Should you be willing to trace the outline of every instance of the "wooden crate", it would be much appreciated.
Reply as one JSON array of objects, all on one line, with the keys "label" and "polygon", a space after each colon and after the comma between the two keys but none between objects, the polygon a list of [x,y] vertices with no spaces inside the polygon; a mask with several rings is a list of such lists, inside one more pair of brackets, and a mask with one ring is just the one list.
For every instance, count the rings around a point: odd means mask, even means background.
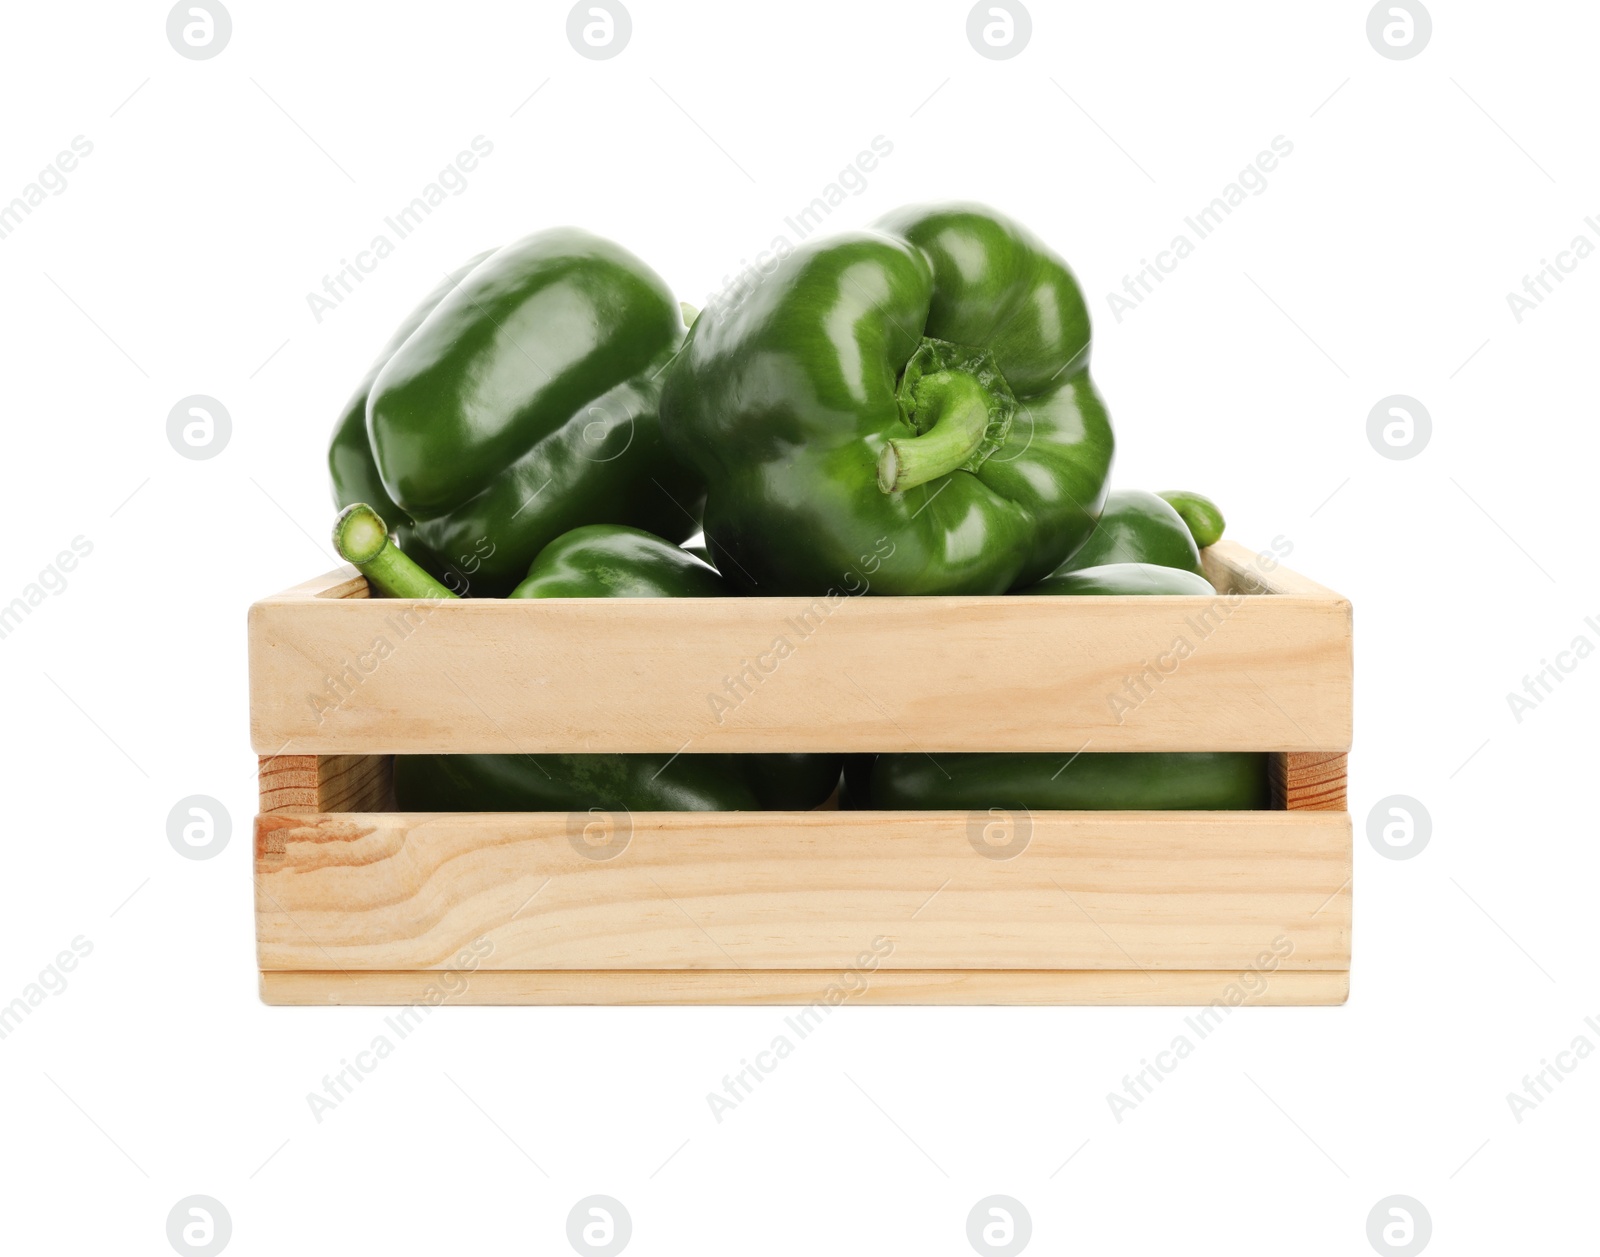
[{"label": "wooden crate", "polygon": [[[951,1003],[1052,1004],[1341,1004],[1348,994],[1352,832],[1344,794],[1352,699],[1351,606],[1340,596],[1228,541],[1204,554],[1218,597],[1015,597],[461,601],[368,600],[365,580],[347,568],[257,603],[250,609],[251,735],[261,763],[254,874],[262,999],[273,1004]],[[392,756],[397,753],[1082,751],[1270,750],[1276,808],[1253,812],[1045,812],[1000,818],[963,812],[545,813],[410,814],[392,810]],[[992,823],[1029,837],[1020,855],[997,860],[979,835]],[[585,826],[607,826],[615,841],[598,850],[579,837]]]}]

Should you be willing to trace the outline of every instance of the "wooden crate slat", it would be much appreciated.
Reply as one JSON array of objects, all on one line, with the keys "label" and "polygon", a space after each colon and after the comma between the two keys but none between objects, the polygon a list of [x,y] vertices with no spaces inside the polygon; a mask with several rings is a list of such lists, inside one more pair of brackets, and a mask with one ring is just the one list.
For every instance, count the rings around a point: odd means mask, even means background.
[{"label": "wooden crate slat", "polygon": [[1316,812],[1037,813],[1024,853],[1003,862],[977,854],[970,834],[988,818],[942,812],[633,814],[627,848],[604,862],[582,854],[572,834],[592,817],[549,813],[271,815],[258,818],[256,874],[259,963],[262,970],[426,970],[448,965],[477,938],[493,944],[484,969],[839,969],[880,936],[894,943],[884,969],[1227,969],[1248,967],[1280,937],[1287,941],[1283,969],[1337,969],[1349,965],[1349,816]]},{"label": "wooden crate slat", "polygon": [[[436,603],[326,596],[303,588],[255,604],[250,613],[252,741],[262,753],[924,751],[1348,750],[1351,724],[1351,620],[1349,603],[1330,592],[1197,598],[956,598],[494,600]],[[1249,565],[1219,546],[1208,551],[1213,567],[1236,584]],[[329,589],[350,588],[349,574],[328,577]]]},{"label": "wooden crate slat", "polygon": [[1275,805],[1281,808],[1300,811],[1345,811],[1347,806],[1347,775],[1348,755],[1340,753],[1290,753],[1274,754],[1268,762]]},{"label": "wooden crate slat", "polygon": [[261,814],[339,813],[388,810],[392,807],[393,757],[371,755],[281,755],[260,757],[259,780]]},{"label": "wooden crate slat", "polygon": [[878,971],[858,980],[837,971],[777,970],[643,971],[479,971],[454,978],[447,990],[436,972],[269,971],[261,974],[261,999],[272,1005],[646,1005],[707,1004],[822,1005],[794,1019],[807,1034],[839,1005],[1218,1005],[1199,1015],[1215,1025],[1236,1006],[1341,1005],[1348,996],[1349,973],[1341,970],[1256,972],[1099,970],[1081,971]]}]

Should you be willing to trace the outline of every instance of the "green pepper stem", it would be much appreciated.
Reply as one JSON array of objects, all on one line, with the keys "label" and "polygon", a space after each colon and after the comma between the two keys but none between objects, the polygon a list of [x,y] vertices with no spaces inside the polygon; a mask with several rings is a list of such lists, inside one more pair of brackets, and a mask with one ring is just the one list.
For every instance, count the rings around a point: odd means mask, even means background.
[{"label": "green pepper stem", "polygon": [[426,572],[391,540],[385,523],[373,508],[363,502],[346,507],[338,517],[333,530],[333,543],[340,556],[357,568],[379,592],[388,597],[427,599],[452,599],[457,596]]},{"label": "green pepper stem", "polygon": [[939,371],[921,378],[915,390],[915,411],[924,429],[918,436],[891,439],[881,451],[878,462],[878,485],[884,493],[901,492],[944,475],[966,464],[982,443],[990,422],[989,396],[974,376],[962,371]]}]

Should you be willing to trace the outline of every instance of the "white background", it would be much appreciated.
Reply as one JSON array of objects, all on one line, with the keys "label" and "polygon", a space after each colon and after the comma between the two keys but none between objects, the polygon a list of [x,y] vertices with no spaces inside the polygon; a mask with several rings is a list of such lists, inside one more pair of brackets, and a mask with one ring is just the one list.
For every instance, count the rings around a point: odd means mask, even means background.
[{"label": "white background", "polygon": [[[1598,1059],[1587,1060],[1519,1124],[1505,1098],[1596,1019],[1594,707],[1600,659],[1589,659],[1519,723],[1505,696],[1581,633],[1597,643],[1594,354],[1600,259],[1589,259],[1519,325],[1505,297],[1600,214],[1594,5],[1434,4],[1432,43],[1414,60],[1387,60],[1367,42],[1367,4],[1034,5],[1032,42],[1011,61],[980,58],[966,39],[966,3],[632,4],[633,40],[614,60],[585,60],[566,41],[566,4],[233,4],[231,43],[211,61],[181,58],[165,38],[165,4],[7,5],[0,42],[0,204],[82,134],[94,151],[0,246],[7,484],[0,604],[19,594],[79,534],[94,550],[0,647],[9,746],[0,1002],[10,1001],[80,934],[94,951],[0,1046],[7,1250],[165,1253],[168,1209],[193,1192],[221,1200],[234,1221],[230,1252],[564,1252],[567,1210],[594,1191],[627,1204],[637,1253],[967,1253],[966,1212],[992,1192],[1024,1202],[1039,1252],[1367,1253],[1367,1211],[1394,1192],[1425,1203],[1437,1252],[1580,1251],[1592,1246]],[[445,271],[476,251],[552,224],[579,223],[627,244],[697,305],[880,134],[894,151],[829,222],[854,227],[915,199],[980,198],[1026,221],[1072,261],[1097,319],[1095,374],[1119,429],[1117,484],[1211,492],[1247,545],[1292,539],[1291,566],[1353,598],[1357,625],[1355,980],[1346,1008],[1240,1011],[1120,1124],[1105,1097],[1185,1028],[1175,1009],[842,1009],[721,1125],[704,1097],[783,1028],[779,1009],[443,1011],[318,1124],[305,1097],[382,1030],[383,1009],[271,1010],[256,1002],[249,865],[255,762],[247,738],[245,610],[250,601],[332,567],[324,445],[333,416],[396,320]],[[468,183],[320,324],[305,298],[478,134],[495,146]],[[1140,307],[1117,322],[1105,297],[1281,134],[1293,156]],[[191,793],[223,801],[234,833],[217,859],[186,861],[167,843],[167,812]],[[165,437],[168,410],[196,392],[224,402],[234,434],[215,459],[181,459]],[[1383,858],[1364,834],[1372,805],[1398,792],[1432,814],[1432,843],[1408,862]],[[1367,412],[1391,393],[1419,398],[1434,419],[1426,450],[1396,462],[1368,444]]]}]

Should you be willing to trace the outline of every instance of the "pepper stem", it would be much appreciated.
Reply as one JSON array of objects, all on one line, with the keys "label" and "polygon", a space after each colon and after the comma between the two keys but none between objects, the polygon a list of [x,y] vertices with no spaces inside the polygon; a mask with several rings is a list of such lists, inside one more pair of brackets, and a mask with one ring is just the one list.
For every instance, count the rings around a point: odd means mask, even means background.
[{"label": "pepper stem", "polygon": [[427,599],[452,599],[457,596],[430,575],[393,543],[384,522],[374,509],[365,503],[356,503],[344,509],[336,521],[333,531],[333,543],[340,556],[357,568],[379,592],[388,597]]},{"label": "pepper stem", "polygon": [[940,477],[966,464],[982,444],[990,423],[990,397],[976,378],[967,372],[943,370],[922,377],[916,384],[914,413],[922,430],[918,436],[891,439],[881,451],[878,462],[878,487],[885,493],[900,492]]}]

